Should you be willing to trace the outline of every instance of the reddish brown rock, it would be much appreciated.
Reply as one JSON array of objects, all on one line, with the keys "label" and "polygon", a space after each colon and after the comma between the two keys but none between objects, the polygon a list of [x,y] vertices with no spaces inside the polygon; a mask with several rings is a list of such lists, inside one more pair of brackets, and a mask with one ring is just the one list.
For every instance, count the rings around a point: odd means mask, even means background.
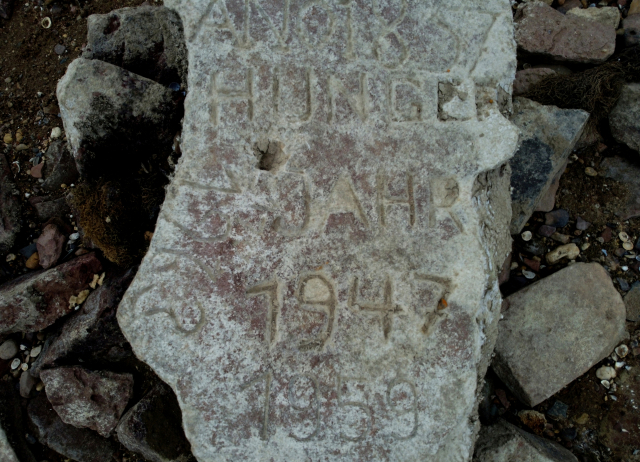
[{"label": "reddish brown rock", "polygon": [[36,244],[40,260],[40,264],[44,269],[48,269],[56,264],[63,250],[66,239],[65,235],[63,234],[55,224],[48,224],[44,229]]},{"label": "reddish brown rock", "polygon": [[2,312],[0,319],[0,333],[25,332],[38,331],[50,325],[58,319],[73,310],[69,303],[70,297],[77,295],[82,291],[88,289],[94,274],[101,272],[102,268],[100,261],[92,253],[77,258],[52,269],[23,276],[0,286],[0,305]]},{"label": "reddish brown rock", "polygon": [[554,70],[546,68],[529,68],[517,72],[513,86],[513,97],[524,95],[542,80],[548,76],[557,74]]},{"label": "reddish brown rock", "polygon": [[516,31],[515,35],[519,48],[526,52],[552,58],[559,61],[567,61],[583,63],[600,63],[609,58],[615,50],[616,33],[612,27],[608,27],[596,22],[573,15],[564,15],[547,5],[538,2],[526,6],[522,11],[522,15],[516,22]]},{"label": "reddish brown rock", "polygon": [[129,374],[120,374],[107,371],[91,372],[83,368],[76,366],[43,370],[40,375],[45,387],[47,396],[56,412],[65,423],[82,428],[88,428],[96,431],[104,437],[108,437],[116,426],[133,392],[133,376]]}]

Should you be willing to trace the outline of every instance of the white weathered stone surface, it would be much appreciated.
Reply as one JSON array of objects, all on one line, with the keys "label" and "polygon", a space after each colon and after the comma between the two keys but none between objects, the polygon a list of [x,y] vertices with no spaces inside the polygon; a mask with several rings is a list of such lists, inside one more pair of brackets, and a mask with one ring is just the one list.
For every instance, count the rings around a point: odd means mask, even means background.
[{"label": "white weathered stone surface", "polygon": [[135,352],[175,389],[183,413],[185,432],[199,461],[250,460],[396,460],[469,461],[478,427],[476,416],[478,376],[483,377],[496,334],[500,301],[496,273],[510,249],[509,159],[517,144],[517,131],[499,110],[507,107],[516,63],[509,0],[435,2],[421,0],[284,2],[166,1],[180,13],[188,42],[189,70],[181,160],[161,212],[151,248],[118,310],[118,319]]},{"label": "white weathered stone surface", "polygon": [[11,446],[3,429],[0,426],[0,459],[4,462],[19,462],[19,461],[12,447]]}]

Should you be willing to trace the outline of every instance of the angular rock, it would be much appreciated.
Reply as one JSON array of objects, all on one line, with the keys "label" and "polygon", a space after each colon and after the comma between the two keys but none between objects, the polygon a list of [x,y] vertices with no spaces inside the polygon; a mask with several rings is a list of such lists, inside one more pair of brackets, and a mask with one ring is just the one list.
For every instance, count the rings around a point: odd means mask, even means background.
[{"label": "angular rock", "polygon": [[39,331],[52,324],[59,318],[74,310],[69,303],[70,296],[76,296],[82,291],[88,289],[94,274],[102,272],[101,262],[91,253],[77,258],[51,269],[25,275],[0,286],[0,304],[3,310],[0,319],[0,333],[25,332]]},{"label": "angular rock", "polygon": [[624,300],[625,305],[626,309],[626,320],[633,322],[640,322],[640,285],[633,285],[630,291],[625,295]]},{"label": "angular rock", "polygon": [[104,284],[91,293],[78,311],[70,316],[62,328],[59,334],[47,340],[46,347],[30,369],[31,374],[38,377],[41,369],[58,366],[60,361],[71,358],[75,361],[81,360],[85,362],[99,359],[116,360],[115,354],[125,351],[127,343],[117,323],[116,316],[117,307],[135,272],[133,268],[123,274],[107,278]]},{"label": "angular rock", "polygon": [[30,401],[27,410],[31,428],[38,440],[43,444],[62,455],[78,462],[112,462],[116,447],[112,442],[102,437],[95,432],[85,428],[80,428],[64,423],[53,409],[43,392]]},{"label": "angular rock", "polygon": [[29,201],[36,211],[37,216],[40,222],[45,222],[53,218],[62,218],[70,214],[70,208],[64,196],[57,199],[51,199],[45,196],[37,196],[29,199]]},{"label": "angular rock", "polygon": [[[182,157],[160,214],[151,247],[118,310],[118,321],[138,357],[150,364],[175,391],[183,413],[183,425],[198,460],[468,460],[476,433],[477,385],[490,356],[501,304],[497,273],[509,251],[509,159],[517,143],[517,131],[499,111],[508,108],[516,61],[510,2],[504,0],[431,2],[408,0],[383,7],[376,2],[264,3],[251,11],[251,28],[233,33],[246,11],[231,1],[166,1],[181,15],[189,50],[189,88],[181,143]],[[281,28],[284,18],[294,18],[296,26]],[[233,18],[225,23],[225,4]]]},{"label": "angular rock", "polygon": [[142,6],[136,8],[125,8],[114,10],[109,13],[89,16],[87,20],[87,45],[83,54],[84,58],[101,60],[121,67],[131,72],[166,85],[174,82],[186,84],[187,64],[187,54],[182,23],[176,12],[164,7]]},{"label": "angular rock", "polygon": [[473,460],[475,462],[509,462],[513,461],[524,462],[578,462],[578,460],[571,452],[554,441],[542,438],[527,432],[501,419],[495,425],[482,427],[477,443]]},{"label": "angular rock", "polygon": [[499,333],[492,367],[498,375],[520,400],[530,406],[534,406],[551,396],[588,370],[595,364],[607,356],[627,335],[625,328],[625,307],[608,274],[598,263],[576,263],[508,297],[509,307],[499,325]]},{"label": "angular rock", "polygon": [[640,14],[635,14],[629,16],[623,20],[624,37],[626,46],[631,47],[640,44]]},{"label": "angular rock", "polygon": [[55,265],[60,257],[64,248],[67,238],[59,229],[55,224],[50,224],[45,226],[43,231],[36,243],[39,256],[40,264],[42,268],[47,269]]},{"label": "angular rock", "polygon": [[58,83],[57,94],[67,138],[80,175],[86,178],[120,177],[139,170],[141,162],[147,160],[160,148],[170,145],[178,129],[182,113],[181,103],[171,90],[155,82],[105,62],[79,58],[70,64],[65,75]]},{"label": "angular rock", "polygon": [[616,33],[614,28],[571,14],[564,15],[544,3],[537,2],[526,6],[522,10],[522,15],[516,19],[516,27],[515,37],[519,48],[526,52],[552,58],[558,61],[567,61],[581,63],[600,63],[609,58],[615,50]]},{"label": "angular rock", "polygon": [[67,147],[67,143],[62,141],[53,141],[50,145],[45,154],[46,161],[44,165],[43,170],[45,180],[42,184],[43,188],[50,191],[58,190],[62,184],[70,185],[75,183],[78,178],[78,173],[74,159]]},{"label": "angular rock", "polygon": [[546,77],[557,74],[554,70],[546,68],[529,68],[517,72],[513,86],[513,97],[523,95],[529,91],[534,87],[542,80]]},{"label": "angular rock", "polygon": [[546,192],[541,198],[536,207],[535,211],[548,212],[552,211],[555,207],[555,203],[557,191],[560,183],[560,179],[562,175],[566,169],[568,162],[558,170],[558,174],[554,178]]},{"label": "angular rock", "polygon": [[613,29],[617,29],[620,23],[621,17],[620,13],[617,7],[605,7],[601,8],[588,8],[584,9],[576,8],[567,12],[567,15],[572,15],[597,22],[606,27],[613,27]]},{"label": "angular rock", "polygon": [[30,373],[29,371],[23,371],[20,377],[19,385],[20,387],[20,395],[24,398],[29,398],[34,386],[36,385],[37,381]]},{"label": "angular rock", "polygon": [[12,195],[15,188],[12,174],[4,154],[0,152],[0,254],[5,254],[11,249],[20,230],[20,219],[21,207],[17,196]]},{"label": "angular rock", "polygon": [[621,157],[610,157],[603,160],[600,166],[604,171],[604,176],[613,179],[622,183],[627,191],[626,200],[621,201],[617,201],[612,205],[614,213],[623,221],[640,216],[640,168],[636,164]]},{"label": "angular rock", "polygon": [[122,374],[105,371],[92,372],[77,366],[43,370],[39,375],[45,386],[47,397],[56,412],[65,423],[82,428],[88,428],[96,431],[104,437],[108,437],[116,426],[133,392],[133,376],[129,374]]},{"label": "angular rock", "polygon": [[510,163],[512,168],[512,201],[513,215],[511,223],[511,234],[519,234],[532,213],[537,208],[552,184],[561,174],[571,151],[584,130],[589,114],[581,110],[561,109],[555,106],[544,106],[527,99],[519,97],[514,99],[513,112],[510,120],[521,130],[521,144]]},{"label": "angular rock", "polygon": [[167,385],[160,383],[155,386],[136,404],[123,415],[116,429],[118,440],[128,449],[141,455],[150,462],[168,462],[186,459],[190,452],[190,446],[185,437],[182,427],[182,420],[179,406],[175,396]]},{"label": "angular rock", "polygon": [[632,83],[623,86],[620,98],[610,114],[609,119],[612,134],[617,141],[625,144],[630,148],[636,151],[640,151],[640,83]]},{"label": "angular rock", "polygon": [[20,462],[11,446],[3,429],[0,426],[0,459],[4,462]]}]

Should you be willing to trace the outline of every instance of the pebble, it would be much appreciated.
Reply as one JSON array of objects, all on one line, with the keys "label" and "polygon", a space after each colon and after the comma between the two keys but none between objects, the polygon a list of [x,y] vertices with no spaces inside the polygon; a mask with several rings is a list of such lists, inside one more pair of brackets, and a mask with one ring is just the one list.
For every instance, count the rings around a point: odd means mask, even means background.
[{"label": "pebble", "polygon": [[521,236],[523,240],[523,241],[527,242],[531,240],[532,239],[532,235],[531,231],[526,231],[522,233]]},{"label": "pebble", "polygon": [[592,167],[588,167],[585,169],[585,173],[587,176],[594,177],[598,175],[597,171],[593,168]]},{"label": "pebble", "polygon": [[45,163],[41,162],[30,169],[30,173],[32,177],[37,178],[42,178],[42,171],[44,164]]},{"label": "pebble", "polygon": [[544,237],[549,237],[555,233],[556,232],[556,228],[548,225],[543,225],[538,228],[538,234]]},{"label": "pebble", "polygon": [[602,236],[604,242],[607,243],[611,241],[613,237],[613,232],[611,228],[607,227],[606,226],[603,232],[602,231],[601,238]]},{"label": "pebble", "polygon": [[62,131],[60,127],[54,127],[51,132],[51,136],[50,134],[51,139],[57,139],[61,137],[62,135]]},{"label": "pebble", "polygon": [[553,264],[566,257],[571,260],[575,259],[580,253],[580,249],[573,243],[560,246],[547,254],[546,259],[549,264]]},{"label": "pebble", "polygon": [[627,281],[621,278],[617,278],[617,280],[620,286],[620,289],[625,292],[628,292],[630,289],[630,287]]},{"label": "pebble", "polygon": [[29,367],[29,365],[25,362],[26,363],[22,363],[20,368],[21,368],[22,371],[27,371]]},{"label": "pebble", "polygon": [[12,253],[11,253],[6,256],[6,262],[10,262],[15,260],[16,259],[16,255]]},{"label": "pebble", "polygon": [[611,385],[609,381],[607,380],[602,380],[601,383],[606,389],[609,389]]},{"label": "pebble", "polygon": [[610,380],[616,377],[616,372],[614,368],[609,366],[603,366],[596,370],[596,375],[598,379],[603,380]]},{"label": "pebble", "polygon": [[16,151],[23,151],[28,149],[28,146],[24,144],[19,144],[16,148],[15,147]]},{"label": "pebble", "polygon": [[622,248],[618,248],[614,250],[614,254],[618,257],[622,257],[625,253],[625,249]]},{"label": "pebble", "polygon": [[62,55],[66,50],[65,46],[61,44],[57,44],[54,48],[54,52],[59,55]]},{"label": "pebble", "polygon": [[4,360],[8,360],[14,357],[18,352],[18,347],[13,340],[9,339],[0,345],[0,359]]},{"label": "pebble", "polygon": [[530,280],[535,278],[536,276],[537,275],[533,272],[525,270],[523,270],[522,273],[525,277],[525,278]]},{"label": "pebble", "polygon": [[622,344],[616,348],[615,351],[619,358],[623,358],[627,356],[629,352],[629,348],[624,344]]},{"label": "pebble", "polygon": [[11,134],[12,133],[8,133],[4,135],[3,139],[4,143],[9,144],[10,144],[13,142],[13,138]]},{"label": "pebble", "polygon": [[568,244],[570,242],[571,238],[570,236],[556,232],[549,237],[554,240],[558,242],[560,242],[564,244]]},{"label": "pebble", "polygon": [[21,361],[19,358],[16,358],[12,361],[11,366],[11,370],[16,370],[20,367]]},{"label": "pebble", "polygon": [[592,224],[579,217],[578,215],[576,222],[576,229],[579,230],[583,231],[588,229],[591,225]]},{"label": "pebble", "polygon": [[584,413],[577,418],[576,417],[575,422],[580,425],[585,425],[587,424],[589,419],[589,415],[587,413]]},{"label": "pebble", "polygon": [[546,213],[545,216],[545,225],[550,226],[557,228],[561,228],[567,225],[569,220],[569,212],[563,209],[559,209],[554,211]]},{"label": "pebble", "polygon": [[554,419],[567,419],[568,405],[558,400],[553,404],[553,406],[547,411],[547,415]]},{"label": "pebble", "polygon": [[38,346],[37,346],[30,351],[30,357],[35,358],[40,354],[42,350],[42,346],[40,345]]},{"label": "pebble", "polygon": [[581,247],[581,248],[584,252],[586,250],[590,247],[590,243],[586,242],[588,243],[583,243]]},{"label": "pebble", "polygon": [[17,130],[16,133],[16,142],[19,143],[21,142],[23,138],[23,134],[21,130]]},{"label": "pebble", "polygon": [[26,261],[25,266],[30,269],[36,269],[39,265],[39,257],[38,252],[34,252],[28,260]]},{"label": "pebble", "polygon": [[631,240],[626,232],[620,232],[618,236],[622,242],[628,242]]},{"label": "pebble", "polygon": [[634,247],[634,245],[630,242],[624,242],[623,244],[623,248],[628,251],[632,250]]}]

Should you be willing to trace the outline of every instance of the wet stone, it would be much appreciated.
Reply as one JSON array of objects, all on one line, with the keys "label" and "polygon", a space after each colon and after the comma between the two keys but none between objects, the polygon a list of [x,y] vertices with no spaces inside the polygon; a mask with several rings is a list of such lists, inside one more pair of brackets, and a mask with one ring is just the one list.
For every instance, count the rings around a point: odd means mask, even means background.
[{"label": "wet stone", "polygon": [[150,248],[119,307],[118,320],[137,357],[149,363],[174,390],[182,410],[185,433],[198,461],[249,460],[468,460],[475,440],[478,381],[487,369],[501,304],[497,274],[510,250],[509,221],[509,158],[517,145],[518,131],[499,111],[506,107],[516,66],[510,3],[506,0],[430,2],[393,0],[384,8],[376,2],[253,2],[249,19],[233,1],[166,1],[182,18],[189,56],[188,88],[181,146],[182,158],[167,193]]}]

